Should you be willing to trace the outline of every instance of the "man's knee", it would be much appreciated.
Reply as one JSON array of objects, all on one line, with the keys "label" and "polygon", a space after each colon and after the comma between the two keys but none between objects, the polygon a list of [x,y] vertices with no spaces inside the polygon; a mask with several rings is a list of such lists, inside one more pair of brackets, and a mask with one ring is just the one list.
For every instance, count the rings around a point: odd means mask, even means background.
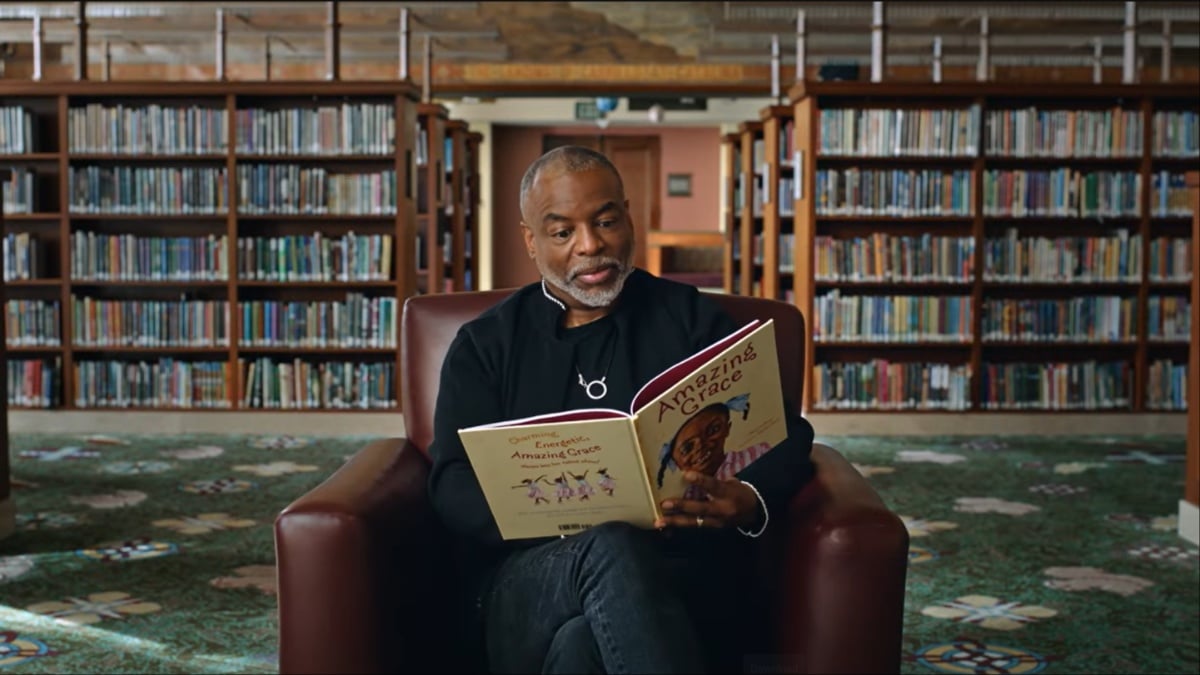
[{"label": "man's knee", "polygon": [[629,583],[636,583],[636,579],[655,583],[662,579],[664,572],[664,562],[657,540],[658,533],[621,522],[609,522],[594,527],[575,536],[580,538],[577,543],[581,548],[581,561],[585,570],[607,576],[611,574]]}]

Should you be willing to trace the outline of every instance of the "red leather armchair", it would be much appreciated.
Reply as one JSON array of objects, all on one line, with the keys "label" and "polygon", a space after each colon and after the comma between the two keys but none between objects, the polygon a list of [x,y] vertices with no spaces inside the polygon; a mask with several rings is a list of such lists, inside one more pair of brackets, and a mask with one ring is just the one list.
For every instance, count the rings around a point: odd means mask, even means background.
[{"label": "red leather armchair", "polygon": [[[413,297],[405,303],[401,324],[402,406],[408,439],[374,440],[320,485],[284,509],[275,522],[280,634],[279,663],[281,673],[355,673],[464,670],[479,666],[467,653],[446,595],[453,586],[446,533],[440,528],[426,495],[433,413],[442,359],[458,327],[507,295],[510,290]],[[794,500],[783,522],[763,538],[772,561],[762,569],[778,575],[773,640],[779,661],[766,665],[774,671],[879,673],[899,671],[909,534],[900,519],[888,510],[875,491],[845,459],[830,447],[818,443],[813,450],[817,476]],[[783,384],[794,402],[802,401],[804,320],[793,304],[718,294],[715,298],[741,323],[751,318],[774,318]]]}]

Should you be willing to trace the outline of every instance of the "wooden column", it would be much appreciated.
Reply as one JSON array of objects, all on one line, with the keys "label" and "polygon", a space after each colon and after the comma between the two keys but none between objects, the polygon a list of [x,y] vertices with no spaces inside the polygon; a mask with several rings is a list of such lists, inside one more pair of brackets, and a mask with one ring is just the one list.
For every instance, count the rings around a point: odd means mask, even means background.
[{"label": "wooden column", "polygon": [[33,51],[33,67],[32,80],[39,81],[43,79],[43,61],[45,32],[41,14],[34,15],[33,24],[32,49]]},{"label": "wooden column", "polygon": [[428,32],[425,36],[423,69],[422,90],[421,103],[432,103],[431,92],[432,68],[432,39]]},{"label": "wooden column", "polygon": [[82,0],[76,2],[76,13],[75,17],[76,33],[74,67],[74,76],[76,81],[88,79],[87,33],[88,25],[86,18],[86,2]]},{"label": "wooden column", "polygon": [[1194,543],[1200,544],[1200,469],[1200,319],[1200,234],[1200,171],[1192,171],[1187,174],[1187,184],[1190,188],[1192,208],[1192,227],[1191,336],[1189,350],[1189,365],[1187,398],[1188,436],[1185,473],[1185,503],[1180,504],[1179,533]]},{"label": "wooden column", "polygon": [[224,9],[218,8],[216,12],[215,49],[215,79],[222,81],[226,80],[226,53],[227,39],[226,21]]},{"label": "wooden column", "polygon": [[[15,529],[15,506],[12,500],[8,442],[7,417],[7,393],[0,401],[0,540],[12,534]],[[0,365],[7,373],[6,335],[4,322],[0,322]],[[0,304],[6,305],[5,284],[0,276]],[[0,185],[8,180],[10,175],[9,169],[0,168]],[[4,216],[3,200],[0,200],[0,231],[3,231]]]},{"label": "wooden column", "polygon": [[338,18],[338,2],[329,0],[326,4],[327,10],[327,16],[325,28],[325,79],[331,81],[340,80],[340,26]]},{"label": "wooden column", "polygon": [[410,19],[409,14],[409,9],[406,7],[401,9],[399,25],[399,56],[398,79],[403,82],[407,82],[410,78],[410,67],[409,38],[410,34],[409,23]]}]

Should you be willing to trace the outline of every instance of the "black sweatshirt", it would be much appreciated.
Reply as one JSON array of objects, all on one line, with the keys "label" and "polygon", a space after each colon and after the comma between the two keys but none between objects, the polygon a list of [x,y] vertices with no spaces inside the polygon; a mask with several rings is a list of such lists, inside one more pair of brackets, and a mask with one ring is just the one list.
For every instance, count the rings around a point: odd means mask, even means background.
[{"label": "black sweatshirt", "polygon": [[[656,374],[739,328],[715,302],[692,287],[635,270],[629,277],[613,312],[599,321],[569,329],[561,328],[563,309],[545,296],[540,282],[528,285],[459,329],[443,363],[430,452],[433,462],[428,488],[437,514],[456,537],[468,571],[482,572],[509,551],[542,543],[548,539],[503,541],[457,433],[461,428],[587,406],[627,410],[638,388]],[[791,496],[813,476],[810,455],[814,432],[807,420],[797,414],[788,400],[788,439],[740,472],[737,477],[757,487],[770,513],[782,515]],[[580,373],[589,381],[606,375],[608,395],[600,401],[589,401],[579,385]]]}]

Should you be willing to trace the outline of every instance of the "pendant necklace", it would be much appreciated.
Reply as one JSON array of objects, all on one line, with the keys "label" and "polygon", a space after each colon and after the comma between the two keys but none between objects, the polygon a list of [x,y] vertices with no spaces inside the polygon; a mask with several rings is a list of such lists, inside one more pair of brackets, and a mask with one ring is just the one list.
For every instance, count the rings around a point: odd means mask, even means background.
[{"label": "pendant necklace", "polygon": [[[577,365],[578,383],[582,387],[589,398],[597,401],[604,398],[607,394],[606,378],[615,356],[616,347],[615,342],[612,350],[611,350],[608,364],[604,371],[604,375],[597,379],[589,381],[586,379]],[[545,279],[543,278],[541,283],[543,292],[546,298],[558,305],[564,312],[567,310],[566,305],[549,293],[546,287]]]}]

